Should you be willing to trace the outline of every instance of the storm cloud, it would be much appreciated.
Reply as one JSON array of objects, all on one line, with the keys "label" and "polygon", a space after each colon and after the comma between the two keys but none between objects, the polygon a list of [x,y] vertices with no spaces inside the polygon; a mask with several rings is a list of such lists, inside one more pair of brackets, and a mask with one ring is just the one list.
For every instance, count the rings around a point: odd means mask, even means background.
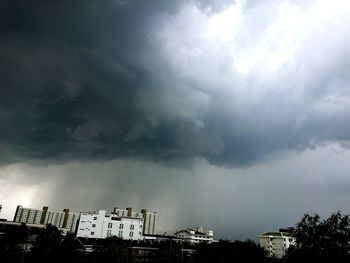
[{"label": "storm cloud", "polygon": [[[163,218],[179,226],[201,221],[209,225],[217,219],[216,228],[224,235],[233,219],[237,222],[233,227],[239,238],[249,232],[250,238],[266,228],[291,223],[306,210],[317,208],[316,196],[324,201],[320,212],[328,213],[333,204],[339,204],[339,209],[349,208],[344,202],[349,192],[345,158],[349,157],[350,127],[350,29],[349,4],[345,1],[255,1],[251,0],[233,1],[155,1],[106,0],[102,1],[26,1],[0,0],[0,181],[6,190],[0,197],[11,204],[23,200],[31,200],[27,205],[41,205],[41,200],[64,187],[67,198],[47,202],[60,207],[69,202],[76,210],[89,204],[98,208],[118,202],[129,206],[149,207],[155,210],[173,208]],[[266,191],[276,191],[277,196],[287,194],[286,200],[292,201],[296,191],[301,191],[298,201],[287,210],[284,203],[262,195]],[[284,215],[270,222],[269,213],[277,209],[285,211]],[[209,212],[216,209],[221,217],[215,219]],[[79,192],[79,198],[69,201],[74,191]],[[257,220],[251,219],[260,215],[263,225],[257,226]],[[287,183],[292,190],[282,190]],[[179,211],[186,215],[179,221]],[[310,201],[298,207],[305,199]],[[244,199],[241,203],[233,200]]]},{"label": "storm cloud", "polygon": [[[350,59],[348,50],[350,30],[344,26],[348,19],[345,13],[330,24],[327,18],[314,26],[313,9],[290,3],[268,5],[276,12],[273,17],[264,2],[249,8],[240,3],[217,2],[210,13],[205,11],[211,6],[210,2],[178,2],[172,4],[161,1],[58,1],[53,4],[46,1],[1,1],[1,74],[0,109],[2,157],[2,163],[45,159],[52,161],[108,159],[119,157],[148,159],[161,162],[190,161],[198,157],[207,159],[210,163],[227,166],[239,166],[253,163],[276,151],[293,149],[301,150],[324,141],[349,141],[349,80],[348,71]],[[285,11],[290,15],[289,21],[283,18]]]}]

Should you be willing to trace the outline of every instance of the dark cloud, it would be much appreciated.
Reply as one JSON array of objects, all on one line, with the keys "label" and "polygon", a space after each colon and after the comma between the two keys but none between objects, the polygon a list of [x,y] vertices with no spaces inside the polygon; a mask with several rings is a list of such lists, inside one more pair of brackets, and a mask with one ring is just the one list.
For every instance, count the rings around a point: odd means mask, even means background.
[{"label": "dark cloud", "polygon": [[54,210],[69,207],[72,211],[131,206],[137,209],[146,208],[159,212],[159,233],[171,233],[180,228],[201,225],[214,230],[216,238],[256,238],[262,232],[292,225],[306,212],[317,212],[324,216],[339,209],[349,213],[349,182],[348,169],[350,137],[349,16],[349,5],[344,1],[247,1],[152,1],[107,0],[103,1],[0,1],[0,180],[3,217],[12,218],[17,203],[32,207],[48,205]]},{"label": "dark cloud", "polygon": [[[347,72],[349,57],[342,57],[342,63],[331,64],[331,68],[320,69],[312,64],[307,72],[315,73],[314,78],[302,77],[292,80],[301,68],[282,68],[277,76],[264,83],[260,77],[251,76],[242,81],[237,75],[227,83],[218,83],[218,72],[210,71],[211,67],[218,68],[223,77],[229,75],[227,61],[219,54],[209,55],[204,59],[191,59],[193,49],[202,49],[186,40],[186,27],[183,35],[178,35],[179,46],[170,38],[162,42],[158,32],[168,27],[178,33],[183,30],[172,23],[186,6],[187,2],[151,1],[48,1],[2,1],[0,11],[0,123],[0,144],[2,149],[0,159],[2,163],[43,161],[56,162],[71,160],[101,160],[117,158],[135,158],[148,159],[167,163],[178,162],[187,163],[199,157],[206,158],[210,163],[227,166],[238,166],[250,164],[262,159],[268,154],[285,149],[302,149],[318,142],[330,140],[344,141],[349,140],[349,102],[343,102],[329,95],[344,93],[348,82]],[[175,45],[170,51],[180,59],[184,54],[177,50],[184,43],[189,46],[188,60],[195,65],[183,77],[181,63],[173,65],[167,56],[168,44]],[[193,3],[209,16],[226,9],[228,5],[226,1],[214,4],[210,1]],[[308,86],[305,96],[294,97],[287,95],[302,85]],[[261,95],[242,92],[239,89],[255,89],[265,86],[268,91]],[[202,72],[202,65],[207,65],[209,70]],[[333,81],[343,79],[338,86]],[[283,85],[284,91],[278,90],[279,85]],[[212,73],[213,80],[208,79]]]}]

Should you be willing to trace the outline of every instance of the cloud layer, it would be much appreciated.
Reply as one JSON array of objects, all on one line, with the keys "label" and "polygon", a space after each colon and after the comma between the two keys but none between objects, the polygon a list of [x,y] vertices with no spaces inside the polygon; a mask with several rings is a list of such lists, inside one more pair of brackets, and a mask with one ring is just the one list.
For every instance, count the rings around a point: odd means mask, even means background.
[{"label": "cloud layer", "polygon": [[4,207],[3,216],[11,218],[17,204],[37,207],[48,205],[53,209],[69,208],[76,211],[104,208],[110,210],[113,206],[145,208],[159,212],[160,231],[172,232],[181,227],[205,226],[214,230],[217,238],[256,238],[259,233],[294,224],[306,212],[317,212],[324,216],[338,209],[349,213],[349,183],[348,162],[350,154],[350,54],[348,48],[350,44],[350,4],[342,0],[284,1],[225,0],[185,1],[138,1],[116,0],[94,1],[0,1],[0,199]]},{"label": "cloud layer", "polygon": [[294,1],[264,2],[238,1],[234,4],[224,1],[215,2],[208,1],[167,3],[160,1],[104,1],[100,3],[93,1],[60,1],[54,4],[39,0],[35,4],[24,1],[1,1],[0,55],[1,61],[0,120],[2,124],[0,129],[1,163],[46,161],[59,162],[70,160],[95,160],[121,158],[141,158],[167,163],[187,163],[201,157],[216,165],[233,166],[248,165],[261,160],[270,154],[283,150],[300,150],[327,141],[348,141],[350,125],[349,64],[349,19],[347,12],[349,5],[341,1],[331,4],[326,1],[314,1],[306,5]]},{"label": "cloud layer", "polygon": [[216,238],[243,239],[250,238],[255,240],[263,232],[293,225],[300,220],[304,213],[318,213],[325,218],[332,212],[340,210],[344,213],[349,213],[350,181],[348,170],[349,151],[336,144],[331,144],[314,150],[306,150],[299,154],[293,152],[278,156],[263,164],[257,164],[244,168],[227,168],[214,166],[202,161],[196,163],[193,169],[163,166],[159,164],[141,161],[119,160],[83,163],[71,162],[63,165],[35,166],[25,164],[7,165],[0,170],[0,182],[1,186],[0,199],[4,207],[1,217],[13,218],[16,205],[21,204],[28,207],[40,207],[47,205],[54,210],[69,208],[73,211],[83,211],[95,209],[105,209],[110,212],[113,207],[133,207],[136,211],[145,208],[159,213],[158,233],[173,233],[178,229],[200,225],[213,230]]}]

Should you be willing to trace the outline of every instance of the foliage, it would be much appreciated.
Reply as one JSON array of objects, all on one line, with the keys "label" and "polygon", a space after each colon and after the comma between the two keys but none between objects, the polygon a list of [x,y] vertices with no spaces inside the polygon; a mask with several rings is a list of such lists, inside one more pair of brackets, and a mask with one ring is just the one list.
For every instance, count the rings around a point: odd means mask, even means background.
[{"label": "foliage", "polygon": [[219,242],[210,244],[199,244],[197,247],[197,251],[194,258],[194,262],[267,262],[267,257],[266,257],[264,249],[251,240],[243,241],[237,241],[231,242],[229,241],[219,240]]},{"label": "foliage", "polygon": [[6,262],[16,262],[21,258],[22,254],[22,248],[21,246],[26,239],[28,234],[28,229],[25,224],[23,224],[19,226],[9,227],[8,231],[4,234],[0,236],[0,251],[1,259],[5,261]]},{"label": "foliage", "polygon": [[349,216],[342,216],[340,212],[332,214],[329,218],[322,221],[317,214],[313,215],[305,214],[301,221],[297,225],[293,233],[296,241],[295,247],[290,248],[287,259],[292,262],[297,262],[301,259],[308,260],[306,259],[319,260],[330,260],[340,262],[349,262],[350,258],[349,254],[350,250],[350,221]]},{"label": "foliage", "polygon": [[32,249],[31,257],[36,258],[34,259],[49,260],[56,259],[56,256],[60,255],[60,245],[64,238],[61,232],[62,231],[59,231],[57,227],[51,225],[47,225],[46,229],[43,230],[39,232],[36,238],[36,240]]},{"label": "foliage", "polygon": [[95,262],[134,262],[134,259],[129,252],[127,243],[121,239],[117,237],[113,236],[105,239],[101,239],[97,240],[94,246],[93,259],[94,257]]}]

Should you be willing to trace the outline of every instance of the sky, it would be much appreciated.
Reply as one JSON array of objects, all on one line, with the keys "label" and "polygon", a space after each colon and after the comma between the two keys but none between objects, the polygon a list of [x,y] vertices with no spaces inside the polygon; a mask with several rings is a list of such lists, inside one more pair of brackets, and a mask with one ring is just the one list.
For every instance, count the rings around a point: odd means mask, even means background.
[{"label": "sky", "polygon": [[206,0],[160,1],[104,0],[48,1],[0,0],[0,202],[3,206],[1,217],[12,218],[17,205],[40,208],[47,204],[53,211],[68,208],[75,211],[132,207],[136,210],[143,208],[158,212],[159,233],[171,233],[182,228],[200,226],[213,230],[216,238],[239,239],[255,239],[263,232],[295,225],[305,213],[319,213],[323,218],[338,210],[350,215],[350,26],[350,2],[339,0],[264,0]]}]

